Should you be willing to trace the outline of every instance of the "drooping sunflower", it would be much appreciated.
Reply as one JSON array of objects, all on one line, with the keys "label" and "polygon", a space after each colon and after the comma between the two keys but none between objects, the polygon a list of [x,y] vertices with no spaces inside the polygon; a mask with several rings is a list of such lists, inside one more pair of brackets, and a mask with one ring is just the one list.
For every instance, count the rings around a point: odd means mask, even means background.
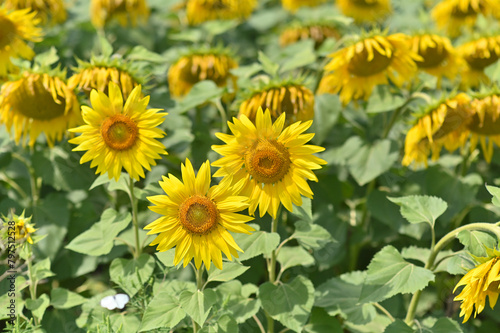
[{"label": "drooping sunflower", "polygon": [[327,162],[313,155],[324,150],[323,146],[305,145],[315,134],[303,134],[311,125],[313,121],[297,122],[284,129],[286,113],[282,113],[273,124],[270,111],[259,109],[257,113],[255,124],[243,115],[238,119],[233,117],[233,123],[227,122],[233,135],[217,133],[216,137],[225,142],[225,145],[213,145],[212,149],[224,157],[211,164],[220,168],[213,177],[224,177],[221,183],[230,182],[235,185],[243,181],[241,195],[249,197],[250,202],[249,213],[253,215],[258,207],[261,217],[267,212],[275,219],[280,202],[289,211],[293,210],[292,203],[298,206],[302,205],[301,194],[312,199],[313,193],[306,180],[319,181],[313,171],[319,169]]},{"label": "drooping sunflower", "polygon": [[40,22],[40,18],[35,18],[37,12],[30,12],[30,9],[10,11],[3,7],[0,7],[0,77],[4,76],[15,67],[12,63],[10,58],[22,58],[30,60],[34,57],[35,53],[26,43],[26,41],[38,42],[42,40],[42,30],[37,26]]},{"label": "drooping sunflower", "polygon": [[198,25],[206,21],[219,20],[244,19],[249,17],[257,5],[257,0],[187,0],[186,13],[189,24],[194,25]]},{"label": "drooping sunflower", "polygon": [[175,246],[174,265],[182,261],[184,268],[194,256],[195,266],[200,269],[202,261],[209,270],[212,261],[217,268],[222,269],[222,251],[231,262],[233,256],[238,258],[238,251],[243,252],[234,240],[230,232],[250,234],[255,229],[245,224],[254,218],[237,213],[249,206],[246,197],[238,195],[241,185],[231,186],[228,182],[210,187],[211,177],[209,160],[202,164],[196,177],[190,160],[186,158],[186,163],[182,167],[182,182],[170,173],[167,177],[163,176],[159,183],[166,194],[147,197],[155,205],[148,208],[163,216],[143,228],[149,230],[148,234],[159,234],[150,245],[157,245],[157,251],[165,251]]},{"label": "drooping sunflower", "polygon": [[453,299],[456,301],[461,301],[461,309],[460,316],[464,316],[463,323],[467,322],[470,317],[474,312],[474,319],[477,314],[481,313],[485,307],[486,299],[488,296],[490,307],[493,309],[497,302],[500,291],[500,250],[486,248],[487,257],[473,257],[477,262],[477,266],[467,272],[457,284],[453,291],[454,293],[460,286],[464,286],[460,294]]},{"label": "drooping sunflower", "polygon": [[339,39],[340,35],[337,29],[333,26],[325,24],[302,24],[294,24],[290,26],[283,31],[280,36],[280,45],[283,47],[292,44],[301,40],[311,39],[315,41],[315,48],[319,47],[327,38]]},{"label": "drooping sunflower", "polygon": [[168,82],[171,95],[175,97],[181,97],[187,94],[195,84],[203,80],[211,80],[220,87],[226,86],[229,79],[235,88],[236,84],[236,77],[231,74],[230,70],[238,67],[238,63],[231,56],[226,50],[220,50],[212,49],[210,50],[198,50],[182,57],[169,68],[168,75]]},{"label": "drooping sunflower", "polygon": [[500,56],[500,36],[492,36],[490,37],[483,37],[466,43],[458,47],[458,51],[465,61],[465,64],[461,74],[461,89],[475,88],[479,87],[481,83],[490,83],[488,76],[484,73],[484,69],[497,61]]},{"label": "drooping sunflower", "polygon": [[286,122],[285,126],[289,125],[298,121],[306,121],[314,119],[314,95],[310,89],[303,85],[297,82],[285,82],[277,83],[273,83],[263,87],[263,88],[253,92],[240,105],[238,117],[245,116],[255,123],[257,115],[259,109],[269,109],[271,113],[271,117],[273,122],[277,120],[282,113],[286,113]]},{"label": "drooping sunflower", "polygon": [[432,160],[437,160],[443,147],[451,152],[464,145],[469,136],[469,131],[467,126],[472,119],[474,114],[470,104],[472,99],[464,93],[460,93],[454,97],[441,102],[434,106],[430,106],[416,122],[414,126],[407,132],[405,143],[405,154],[401,164],[408,167],[413,161],[416,165],[423,164],[427,167],[429,154],[432,154]]},{"label": "drooping sunflower", "polygon": [[439,81],[444,77],[454,80],[461,66],[461,60],[448,38],[439,36],[434,34],[422,34],[413,36],[410,40],[411,50],[419,55],[423,60],[415,60],[418,68],[432,75],[437,77]]},{"label": "drooping sunflower", "polygon": [[392,8],[390,0],[337,0],[336,3],[339,8],[343,14],[354,19],[357,23],[370,22],[375,22],[381,20],[392,12]]},{"label": "drooping sunflower", "polygon": [[151,165],[156,165],[155,159],[161,159],[160,154],[167,154],[164,145],[157,140],[165,135],[163,131],[156,127],[163,122],[163,118],[167,113],[160,112],[162,109],[146,109],[149,102],[149,96],[141,98],[141,85],[134,88],[124,104],[122,94],[119,87],[114,82],[110,82],[108,87],[109,97],[101,91],[92,90],[90,97],[92,108],[82,105],[82,114],[86,125],[69,130],[82,135],[68,141],[78,145],[73,151],[87,151],[80,160],[81,164],[92,160],[91,168],[97,166],[96,173],[103,174],[107,172],[110,179],[118,180],[123,167],[131,177],[137,180],[145,177],[144,168],[151,171]]},{"label": "drooping sunflower", "polygon": [[287,9],[289,11],[293,12],[297,11],[300,7],[315,7],[321,4],[326,2],[328,0],[281,0],[283,8]]},{"label": "drooping sunflower", "polygon": [[53,24],[62,23],[66,21],[67,15],[63,0],[5,0],[4,2],[5,8],[12,10],[30,9],[37,12],[36,17],[40,19],[42,24],[46,24],[49,23]]},{"label": "drooping sunflower", "polygon": [[340,93],[340,98],[344,105],[355,99],[363,99],[368,100],[375,86],[389,83],[389,80],[400,87],[415,74],[417,70],[416,60],[422,59],[409,48],[407,36],[399,33],[388,36],[376,35],[372,37],[363,38],[353,45],[344,48],[330,55],[332,59],[324,68],[325,74],[320,82],[319,93]]},{"label": "drooping sunflower", "polygon": [[90,8],[91,14],[91,21],[94,26],[98,28],[102,28],[111,20],[116,19],[122,27],[127,27],[129,24],[136,27],[138,20],[146,21],[149,16],[149,9],[145,0],[92,0]]},{"label": "drooping sunflower", "polygon": [[[25,217],[25,212],[24,210],[20,216],[13,214],[10,218],[4,217],[3,226],[8,232],[8,227],[13,227],[9,222],[14,222],[14,242],[20,243],[26,241],[31,244],[33,244],[33,240],[30,236],[38,229],[35,229],[33,224],[30,223],[32,216],[28,217]],[[13,237],[8,233],[2,236],[2,238]]]},{"label": "drooping sunflower", "polygon": [[46,73],[41,74],[25,72],[18,80],[4,83],[0,92],[0,123],[4,123],[9,133],[14,126],[14,138],[17,144],[21,140],[24,145],[29,134],[29,145],[33,146],[38,136],[43,132],[50,147],[54,145],[54,141],[60,141],[68,128],[76,126],[82,122],[76,95],[60,77]]}]

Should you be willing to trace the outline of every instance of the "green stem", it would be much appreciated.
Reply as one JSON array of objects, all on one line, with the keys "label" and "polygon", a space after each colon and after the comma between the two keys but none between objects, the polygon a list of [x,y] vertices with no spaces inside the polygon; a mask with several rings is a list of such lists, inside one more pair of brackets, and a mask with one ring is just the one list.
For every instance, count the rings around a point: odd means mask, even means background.
[{"label": "green stem", "polygon": [[[450,242],[457,237],[458,234],[462,231],[468,230],[472,230],[488,232],[493,233],[497,238],[500,242],[500,230],[499,226],[495,224],[485,223],[473,223],[471,224],[465,225],[455,229],[444,236],[440,240],[434,247],[431,251],[430,255],[424,268],[427,269],[431,269],[433,266],[436,258],[439,253]],[[414,320],[416,310],[422,290],[418,290],[418,291],[414,293],[410,302],[410,303],[405,321],[406,324],[411,326]]]},{"label": "green stem", "polygon": [[217,98],[214,103],[218,110],[221,117],[221,123],[222,121],[221,128],[222,133],[227,133],[227,115],[225,110],[222,105],[221,100],[220,98]]},{"label": "green stem", "polygon": [[[27,260],[28,274],[30,282],[29,286],[30,296],[32,300],[36,300],[36,293],[37,281],[33,278],[32,257],[32,253],[31,244],[27,243],[26,246],[28,246],[28,256]],[[39,323],[37,316],[33,316],[34,321],[37,326]]]},{"label": "green stem", "polygon": [[32,201],[31,204],[33,211],[33,215],[36,223],[35,211],[36,206],[37,208],[39,197],[40,191],[42,184],[42,180],[40,177],[36,177],[35,171],[30,161],[21,155],[16,153],[12,153],[12,157],[17,159],[25,165],[29,173],[30,177],[30,184]]},{"label": "green stem", "polygon": [[395,320],[395,318],[391,315],[389,311],[381,305],[378,303],[376,302],[372,304],[386,315],[391,321],[392,322],[396,321]]},{"label": "green stem", "polygon": [[142,248],[140,244],[139,235],[139,228],[137,214],[137,201],[135,197],[134,190],[134,182],[133,178],[129,175],[129,197],[131,202],[132,210],[132,217],[134,229],[135,237],[135,247],[134,258],[138,258],[141,254],[142,252]]},{"label": "green stem", "polygon": [[[204,284],[203,281],[203,276],[204,266],[202,263],[202,266],[198,269],[195,268],[195,276],[196,278],[197,288],[199,291],[203,291]],[[199,331],[201,327],[192,319],[193,328],[193,332],[196,333]],[[193,267],[194,269],[194,264]]]},{"label": "green stem", "polygon": [[[276,250],[272,250],[271,257],[268,263],[269,282],[273,283],[273,285],[276,281]],[[274,333],[274,321],[272,317],[266,312],[265,313],[267,320],[267,332],[270,333]],[[277,231],[278,226],[278,222],[277,218],[272,218],[271,231],[272,233],[276,233]],[[281,211],[279,209],[277,217],[280,215]]]}]

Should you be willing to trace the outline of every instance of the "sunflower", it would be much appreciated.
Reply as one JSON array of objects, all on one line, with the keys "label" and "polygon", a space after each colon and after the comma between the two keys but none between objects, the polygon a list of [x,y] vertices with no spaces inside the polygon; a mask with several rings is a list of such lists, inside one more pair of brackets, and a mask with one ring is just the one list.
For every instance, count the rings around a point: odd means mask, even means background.
[{"label": "sunflower", "polygon": [[493,153],[493,143],[500,147],[500,92],[496,91],[493,94],[474,99],[471,104],[471,107],[474,112],[472,119],[468,124],[467,127],[470,132],[470,147],[471,151],[475,149],[478,142],[480,143],[485,159],[488,163],[491,161]]},{"label": "sunflower", "polygon": [[299,121],[307,121],[313,119],[314,115],[314,94],[306,86],[296,83],[292,83],[284,82],[280,84],[273,84],[254,93],[248,98],[241,103],[238,117],[244,115],[250,119],[255,124],[257,113],[259,109],[267,109],[271,110],[272,121],[275,121],[282,113],[286,113],[286,125]]},{"label": "sunflower", "polygon": [[129,25],[129,21],[132,26],[136,26],[138,19],[146,21],[149,15],[149,9],[146,3],[146,0],[92,0],[90,8],[91,12],[91,20],[93,25],[98,28],[104,27],[107,23],[113,19],[117,20],[121,26],[125,27]]},{"label": "sunflower", "polygon": [[288,211],[293,211],[292,203],[298,206],[302,205],[301,194],[312,199],[313,193],[305,179],[319,181],[312,170],[320,169],[326,162],[312,154],[325,150],[321,147],[312,145],[305,145],[315,134],[301,134],[311,126],[313,121],[297,122],[284,129],[286,113],[282,113],[273,124],[268,108],[264,113],[261,108],[257,112],[255,126],[244,114],[238,119],[233,117],[233,123],[228,123],[233,135],[219,133],[215,135],[227,145],[213,145],[212,149],[223,157],[211,164],[220,168],[213,177],[224,177],[222,183],[229,182],[233,184],[243,182],[241,195],[249,197],[250,202],[249,213],[253,215],[258,205],[261,217],[267,212],[275,219],[280,201]]},{"label": "sunflower", "polygon": [[283,8],[287,9],[289,11],[293,12],[297,11],[300,7],[314,7],[326,2],[326,0],[281,0]]},{"label": "sunflower", "polygon": [[317,48],[328,38],[339,39],[340,35],[336,28],[332,26],[324,24],[310,24],[306,25],[296,24],[287,28],[281,33],[279,41],[282,47],[292,44],[301,40],[311,39],[315,41],[315,47]]},{"label": "sunflower", "polygon": [[411,50],[419,55],[423,60],[415,60],[418,68],[436,77],[440,80],[443,76],[448,78],[451,80],[455,79],[461,65],[460,58],[448,38],[432,34],[420,34],[412,37],[409,42]]},{"label": "sunflower", "polygon": [[31,48],[26,43],[26,41],[38,42],[42,40],[42,30],[36,26],[40,23],[40,19],[35,18],[37,12],[30,12],[30,9],[26,9],[13,11],[8,11],[6,8],[0,7],[0,77],[5,76],[7,73],[15,68],[10,59],[11,57],[16,58],[18,57],[31,60],[35,54]]},{"label": "sunflower", "polygon": [[416,60],[421,60],[420,56],[410,50],[408,43],[407,36],[403,34],[394,34],[386,37],[379,35],[364,38],[352,45],[342,49],[330,55],[332,59],[324,68],[326,73],[320,83],[319,92],[326,93],[340,93],[340,98],[344,105],[353,99],[363,99],[368,100],[375,86],[382,84],[388,84],[390,79],[396,86],[401,86],[415,74],[417,70]]},{"label": "sunflower", "polygon": [[165,133],[157,127],[163,122],[166,113],[160,113],[161,109],[146,109],[149,101],[149,96],[141,98],[141,85],[134,88],[124,104],[122,94],[119,87],[114,82],[110,82],[108,87],[109,97],[101,91],[92,90],[90,98],[93,109],[82,105],[82,115],[86,124],[69,131],[83,134],[68,142],[79,145],[73,151],[87,151],[80,160],[81,164],[92,160],[91,168],[97,166],[96,173],[103,174],[107,172],[110,179],[118,180],[123,166],[132,178],[138,180],[145,177],[143,168],[150,170],[152,165],[156,165],[155,159],[161,159],[160,154],[167,154],[164,145],[156,139],[163,137]]},{"label": "sunflower", "polygon": [[336,3],[339,8],[343,14],[354,19],[357,23],[368,22],[374,22],[379,21],[392,12],[392,8],[389,0],[337,0]]},{"label": "sunflower", "polygon": [[207,51],[199,51],[183,56],[171,66],[168,72],[168,82],[171,95],[175,97],[181,97],[187,94],[195,84],[203,80],[210,80],[216,83],[220,87],[226,86],[229,78],[236,87],[236,77],[229,73],[231,69],[238,67],[237,62],[225,51],[209,50]]},{"label": "sunflower", "polygon": [[458,37],[461,33],[462,27],[467,27],[470,29],[475,25],[478,14],[488,15],[492,13],[497,13],[500,9],[500,3],[496,0],[445,0],[438,3],[431,12],[431,16],[434,18],[439,28],[446,29],[449,36],[452,37]]},{"label": "sunflower", "polygon": [[[14,240],[17,242],[23,242],[25,239],[28,243],[33,244],[33,240],[30,235],[37,230],[30,222],[33,217],[25,217],[25,212],[24,210],[20,216],[13,214],[11,218],[7,218],[4,216],[4,220],[3,227],[9,232],[9,227],[13,227],[11,223],[13,222],[14,232]],[[3,238],[12,237],[12,234],[8,233],[3,235]]]},{"label": "sunflower", "polygon": [[5,124],[9,133],[14,126],[14,138],[17,143],[29,134],[29,145],[33,146],[40,133],[44,132],[48,145],[52,147],[55,141],[60,141],[68,128],[78,125],[82,122],[76,95],[59,76],[52,76],[46,73],[41,74],[25,72],[18,80],[4,83],[0,92],[0,122]]},{"label": "sunflower", "polygon": [[454,293],[459,286],[464,286],[460,294],[453,299],[456,301],[461,301],[461,309],[460,316],[464,316],[463,323],[467,322],[473,312],[475,318],[477,314],[481,313],[485,307],[486,298],[489,297],[489,306],[493,309],[496,304],[500,291],[500,250],[486,248],[487,253],[487,257],[474,257],[478,263],[476,267],[468,271],[457,284],[453,291]]},{"label": "sunflower", "polygon": [[231,186],[228,182],[210,187],[211,177],[209,160],[202,164],[196,177],[190,160],[186,158],[186,163],[182,167],[182,182],[170,173],[167,177],[163,176],[159,184],[167,195],[152,196],[147,198],[155,205],[148,208],[163,216],[143,228],[149,230],[148,234],[159,234],[150,245],[157,245],[157,251],[165,251],[175,246],[175,253],[174,264],[177,265],[182,259],[184,268],[194,256],[195,265],[199,270],[202,261],[209,270],[212,261],[217,268],[222,269],[222,251],[230,261],[234,255],[238,259],[238,251],[243,252],[234,240],[230,232],[250,234],[254,229],[244,223],[252,220],[252,217],[236,213],[248,207],[247,197],[237,195],[241,185]]},{"label": "sunflower", "polygon": [[190,25],[198,25],[206,21],[219,20],[244,19],[249,17],[257,5],[257,0],[187,0],[187,18]]},{"label": "sunflower", "polygon": [[463,92],[453,97],[428,108],[426,112],[417,120],[415,124],[407,133],[405,143],[405,154],[401,164],[407,166],[414,162],[418,165],[423,163],[427,166],[428,155],[432,153],[432,159],[437,160],[443,146],[450,152],[455,150],[459,147],[464,146],[469,136],[468,124],[472,119],[473,115],[473,111],[470,105],[471,98]]},{"label": "sunflower", "polygon": [[465,68],[462,73],[461,89],[475,88],[479,87],[481,83],[490,83],[488,76],[484,73],[484,69],[497,61],[500,56],[500,36],[492,36],[490,37],[483,37],[464,44],[458,47],[458,51],[465,61]]},{"label": "sunflower", "polygon": [[40,19],[43,24],[51,23],[53,24],[62,23],[66,21],[67,15],[63,0],[5,0],[4,2],[5,8],[12,10],[27,9],[32,8],[30,9],[37,12],[36,17]]}]

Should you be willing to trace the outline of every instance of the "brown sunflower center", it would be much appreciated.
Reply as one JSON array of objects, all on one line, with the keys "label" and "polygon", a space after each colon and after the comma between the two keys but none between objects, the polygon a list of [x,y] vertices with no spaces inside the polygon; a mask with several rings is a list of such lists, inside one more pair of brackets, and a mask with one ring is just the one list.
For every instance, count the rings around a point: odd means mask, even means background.
[{"label": "brown sunflower center", "polygon": [[441,64],[445,60],[448,55],[448,52],[444,46],[437,42],[435,46],[428,46],[425,50],[419,49],[418,53],[423,59],[422,61],[414,60],[419,68],[432,68],[437,66]]},{"label": "brown sunflower center", "polygon": [[436,140],[448,135],[462,126],[466,125],[470,120],[471,113],[470,112],[470,106],[466,103],[459,103],[456,108],[452,108],[447,106],[447,112],[444,121],[439,130],[435,132],[432,136],[434,140]]},{"label": "brown sunflower center", "polygon": [[499,58],[498,54],[493,51],[491,51],[487,53],[483,51],[477,51],[472,54],[468,55],[464,57],[470,67],[477,70],[482,70],[492,64],[496,62]]},{"label": "brown sunflower center", "polygon": [[132,147],[135,143],[137,139],[138,135],[138,127],[136,123],[129,117],[121,114],[117,114],[110,117],[105,120],[101,126],[101,133],[104,141],[110,148],[121,151],[122,150],[126,150]]},{"label": "brown sunflower center", "polygon": [[249,174],[260,183],[271,184],[280,181],[289,171],[291,162],[290,159],[290,154],[284,145],[274,140],[261,140],[245,154],[245,166],[247,169]]},{"label": "brown sunflower center", "polygon": [[207,55],[195,55],[186,62],[181,71],[181,80],[188,82],[193,85],[202,80],[212,80],[219,86],[224,85],[227,79],[227,75],[226,63],[224,62],[224,58],[209,54]]},{"label": "brown sunflower center", "polygon": [[348,71],[354,75],[364,77],[373,75],[381,72],[388,67],[391,63],[393,53],[391,51],[391,55],[387,55],[387,50],[385,55],[380,54],[376,49],[373,49],[373,58],[369,60],[368,57],[368,52],[364,46],[362,52],[356,52],[350,61],[348,65]]},{"label": "brown sunflower center", "polygon": [[377,5],[378,4],[378,0],[352,0],[353,4],[357,6],[368,7],[372,7]]},{"label": "brown sunflower center", "polygon": [[6,17],[1,17],[0,15],[0,49],[2,49],[8,45],[11,44],[12,40],[15,38],[17,30],[15,25],[11,20]]},{"label": "brown sunflower center", "polygon": [[66,105],[65,100],[59,96],[56,102],[49,90],[43,85],[41,77],[37,78],[32,77],[24,78],[24,79],[17,89],[12,91],[10,102],[13,108],[26,117],[42,121],[50,120],[61,116],[65,113]]},{"label": "brown sunflower center", "polygon": [[474,133],[485,135],[500,135],[500,118],[496,108],[500,108],[500,105],[491,104],[485,107],[490,108],[491,112],[487,112],[490,110],[486,110],[484,113],[484,118],[482,119],[475,113],[468,127]]},{"label": "brown sunflower center", "polygon": [[198,195],[193,195],[187,199],[180,205],[179,212],[179,216],[181,223],[185,229],[192,233],[199,234],[204,234],[211,231],[217,226],[219,217],[219,212],[214,202],[204,196]]},{"label": "brown sunflower center", "polygon": [[453,7],[451,12],[451,16],[458,18],[465,18],[469,16],[474,16],[478,13],[483,11],[484,5],[481,3],[479,3],[476,9],[472,4],[469,4],[467,8],[465,10],[459,5],[458,4]]}]

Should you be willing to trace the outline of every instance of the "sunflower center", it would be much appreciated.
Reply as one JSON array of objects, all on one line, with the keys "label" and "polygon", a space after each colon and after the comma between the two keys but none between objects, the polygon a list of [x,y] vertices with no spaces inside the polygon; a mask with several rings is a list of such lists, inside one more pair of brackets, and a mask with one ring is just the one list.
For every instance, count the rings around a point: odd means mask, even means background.
[{"label": "sunflower center", "polygon": [[15,24],[9,19],[5,17],[0,17],[0,49],[2,49],[8,45],[12,43],[10,42],[15,38],[17,29],[16,28]]},{"label": "sunflower center", "polygon": [[121,151],[126,150],[132,147],[135,143],[137,139],[138,135],[138,126],[132,119],[127,116],[121,114],[117,114],[110,117],[106,119],[103,123],[101,127],[101,133],[103,138],[105,142],[110,148]]},{"label": "sunflower center", "polygon": [[476,10],[470,3],[468,6],[465,10],[462,9],[460,5],[455,5],[452,10],[451,12],[451,16],[458,18],[465,18],[469,16],[473,16],[477,15],[478,12],[482,12],[484,7],[480,2],[477,9],[476,7]]},{"label": "sunflower center", "polygon": [[356,6],[371,7],[376,6],[378,2],[378,0],[352,0],[352,1]]},{"label": "sunflower center", "polygon": [[415,60],[418,67],[423,68],[432,68],[437,66],[441,64],[445,60],[448,55],[448,51],[444,47],[444,46],[440,44],[436,44],[435,46],[429,46],[424,50],[420,49],[418,53],[423,59],[423,61]]},{"label": "sunflower center", "polygon": [[204,196],[198,195],[193,195],[187,199],[180,205],[179,212],[179,216],[181,223],[185,229],[192,233],[199,234],[204,234],[210,231],[218,225],[219,212],[214,202]]},{"label": "sunflower center", "polygon": [[356,52],[350,61],[348,65],[348,71],[354,75],[364,77],[373,75],[381,72],[385,69],[391,64],[392,56],[392,51],[391,55],[387,55],[387,50],[385,55],[380,54],[376,49],[373,49],[373,58],[368,61],[368,52],[365,47],[361,52]]},{"label": "sunflower center", "polygon": [[468,127],[474,133],[485,135],[500,135],[500,118],[496,111],[496,104],[495,109],[493,113],[487,112],[484,113],[484,118],[481,120],[477,114],[477,113],[473,116],[472,120]]},{"label": "sunflower center", "polygon": [[457,129],[466,124],[470,121],[470,114],[469,105],[465,103],[459,103],[456,108],[451,108],[447,106],[448,110],[442,125],[432,136],[434,140],[436,140],[446,136]]},{"label": "sunflower center", "polygon": [[496,51],[491,51],[489,52],[489,56],[485,57],[483,53],[483,52],[476,51],[475,53],[464,57],[470,67],[477,70],[482,70],[492,64],[496,62],[499,58],[499,56],[494,52]]},{"label": "sunflower center", "polygon": [[271,184],[280,181],[289,171],[291,162],[290,159],[290,154],[284,145],[274,140],[261,140],[245,154],[245,165],[250,175],[260,183]]}]

